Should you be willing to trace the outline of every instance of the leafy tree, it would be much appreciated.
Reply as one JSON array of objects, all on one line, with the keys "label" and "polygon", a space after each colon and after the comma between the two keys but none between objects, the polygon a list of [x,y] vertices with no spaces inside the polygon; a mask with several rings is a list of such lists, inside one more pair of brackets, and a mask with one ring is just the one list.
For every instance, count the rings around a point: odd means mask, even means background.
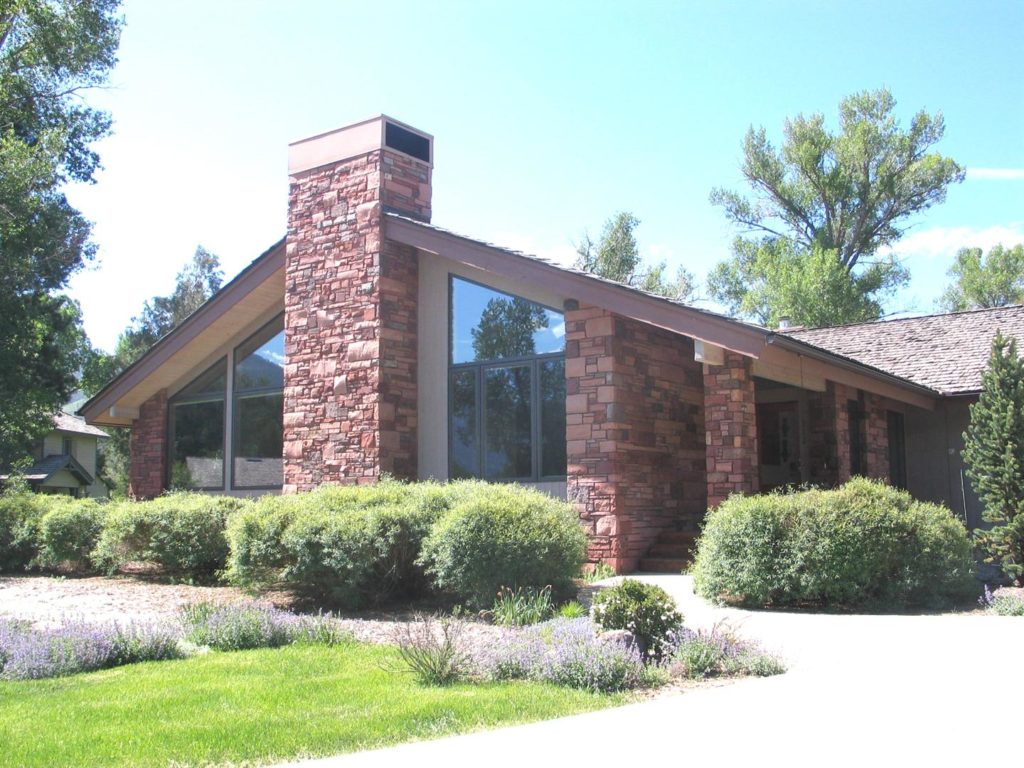
[{"label": "leafy tree", "polygon": [[66,182],[92,182],[99,160],[91,145],[109,132],[110,116],[85,105],[80,98],[85,90],[102,84],[115,62],[121,27],[117,0],[8,0],[0,4],[0,261],[3,278],[0,282],[0,316],[4,321],[0,339],[0,460],[0,464],[23,452],[30,441],[49,429],[53,415],[74,389],[84,350],[78,306],[60,294],[71,275],[93,256],[95,247],[90,241],[90,224],[70,205],[61,190]]},{"label": "leafy tree", "polygon": [[[880,313],[881,299],[906,282],[908,273],[892,258],[877,258],[880,250],[901,238],[907,218],[944,200],[948,186],[964,179],[964,169],[952,160],[930,150],[944,135],[942,114],[917,113],[905,131],[893,113],[897,103],[886,89],[858,93],[841,100],[839,133],[829,132],[821,113],[786,121],[784,145],[778,149],[768,140],[765,128],[750,128],[745,136],[742,173],[754,192],[752,199],[720,187],[711,191],[710,201],[722,207],[728,220],[753,236],[736,238],[732,258],[715,272],[710,294],[742,314],[765,317],[779,312],[743,294],[747,283],[756,293],[759,274],[764,271],[758,256],[770,260],[776,248],[786,248],[800,255],[829,252],[848,273],[847,282],[833,280],[828,285],[846,299],[851,313],[840,315],[842,323],[874,318]],[[850,294],[860,294],[859,300],[848,302]]]},{"label": "leafy tree", "polygon": [[[100,350],[92,350],[83,368],[81,387],[86,394],[91,395],[137,360],[157,341],[171,331],[196,310],[222,286],[223,278],[219,257],[199,245],[192,258],[178,274],[174,291],[166,296],[157,296],[146,302],[140,315],[132,319],[128,327],[120,334],[114,353],[108,354]],[[104,478],[116,493],[126,493],[128,482],[128,429],[108,429],[111,436],[102,446],[105,472]]]},{"label": "leafy tree", "polygon": [[991,355],[984,375],[982,392],[977,402],[971,406],[969,427],[964,434],[963,456],[967,475],[984,505],[983,519],[992,525],[991,529],[975,531],[976,540],[987,562],[997,563],[1006,575],[1020,583],[1024,580],[1024,361],[1019,357],[1015,340],[997,333],[992,343]]},{"label": "leafy tree", "polygon": [[479,324],[471,330],[476,359],[485,360],[532,355],[535,351],[534,332],[548,327],[548,319],[543,307],[518,297],[490,299],[484,307]]},{"label": "leafy tree", "polygon": [[696,286],[692,274],[680,266],[674,281],[666,276],[666,265],[664,261],[645,267],[640,256],[634,233],[640,221],[630,212],[619,212],[606,221],[600,239],[595,244],[586,232],[577,248],[577,268],[599,276],[669,298],[681,301],[689,301],[695,298]]},{"label": "leafy tree", "polygon": [[989,308],[1024,303],[1024,242],[1011,248],[1005,248],[1000,244],[993,247],[985,258],[980,248],[964,248],[959,250],[954,264],[947,273],[955,280],[944,293],[939,302],[940,306],[947,311],[958,311],[970,309]]},{"label": "leafy tree", "polygon": [[731,314],[751,318],[767,327],[777,327],[784,316],[795,324],[810,327],[823,327],[877,319],[882,313],[881,298],[894,292],[896,285],[906,283],[907,273],[895,260],[885,260],[853,273],[841,264],[835,252],[814,246],[805,252],[787,238],[767,238],[760,242],[738,240],[734,248],[734,259],[716,265],[708,275],[710,293],[727,306]]}]

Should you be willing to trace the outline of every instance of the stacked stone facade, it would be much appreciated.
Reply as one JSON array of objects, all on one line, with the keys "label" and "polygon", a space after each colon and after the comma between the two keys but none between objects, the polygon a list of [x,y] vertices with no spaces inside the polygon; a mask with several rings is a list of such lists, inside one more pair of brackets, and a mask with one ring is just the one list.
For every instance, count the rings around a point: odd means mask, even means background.
[{"label": "stacked stone facade", "polygon": [[323,483],[372,482],[383,472],[415,478],[417,261],[415,250],[384,241],[382,212],[389,209],[424,220],[430,217],[430,166],[382,148],[357,157],[292,175],[289,200],[289,226],[286,250],[284,423],[285,492],[310,489]]},{"label": "stacked stone facade", "polygon": [[167,454],[168,400],[166,390],[162,390],[145,401],[140,408],[138,417],[132,424],[130,439],[129,495],[135,498],[142,499],[152,498],[161,494],[166,487],[167,469]]},{"label": "stacked stone facade", "polygon": [[586,305],[566,312],[566,340],[568,493],[590,535],[590,559],[605,561],[619,572],[632,570],[661,531],[681,529],[695,531],[706,507],[704,469],[701,368],[694,360],[692,340]]},{"label": "stacked stone facade", "polygon": [[825,392],[811,392],[808,397],[808,412],[809,422],[807,431],[808,441],[809,479],[812,484],[824,487],[832,487],[850,479],[849,422],[847,407],[850,393],[846,386],[828,380]]},{"label": "stacked stone facade", "polygon": [[706,438],[707,507],[715,507],[733,493],[756,493],[759,488],[759,468],[757,438],[755,390],[750,358],[726,350],[723,365],[705,365],[703,376],[704,417]]},{"label": "stacked stone facade", "polygon": [[865,412],[864,423],[865,469],[868,477],[885,480],[889,479],[890,471],[888,437],[888,425],[887,402],[885,398],[874,394],[864,393],[864,408]]}]

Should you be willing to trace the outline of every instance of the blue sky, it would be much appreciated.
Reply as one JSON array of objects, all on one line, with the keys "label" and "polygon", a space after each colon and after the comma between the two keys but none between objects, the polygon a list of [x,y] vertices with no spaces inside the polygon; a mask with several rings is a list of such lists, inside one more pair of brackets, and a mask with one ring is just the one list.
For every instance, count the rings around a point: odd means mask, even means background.
[{"label": "blue sky", "polygon": [[982,2],[579,2],[236,2],[127,0],[120,59],[108,89],[91,94],[89,101],[113,113],[115,134],[97,145],[105,167],[93,186],[71,188],[68,196],[95,224],[98,262],[72,280],[71,294],[81,302],[87,330],[95,344],[108,349],[146,298],[172,290],[174,276],[199,243],[219,254],[230,278],[286,231],[287,143],[383,112],[435,135],[434,222],[469,235],[568,262],[584,229],[596,235],[606,217],[627,209],[642,219],[637,235],[644,255],[703,274],[726,255],[734,233],[707,197],[714,185],[742,189],[739,167],[743,134],[752,123],[779,139],[785,117],[821,111],[832,123],[842,96],[883,86],[892,90],[905,123],[919,109],[944,112],[947,134],[938,149],[969,169],[967,181],[951,190],[945,203],[918,217],[896,250],[912,272],[912,285],[894,301],[889,311],[929,311],[946,282],[946,271],[959,246],[1024,242],[1024,1]]}]

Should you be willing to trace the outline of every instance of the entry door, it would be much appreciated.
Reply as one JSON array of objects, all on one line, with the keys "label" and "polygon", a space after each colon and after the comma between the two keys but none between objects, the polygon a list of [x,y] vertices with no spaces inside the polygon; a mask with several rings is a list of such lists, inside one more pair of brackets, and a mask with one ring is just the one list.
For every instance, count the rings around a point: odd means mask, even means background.
[{"label": "entry door", "polygon": [[799,409],[797,402],[783,402],[781,403],[762,403],[757,406],[757,426],[759,441],[761,490],[766,491],[783,486],[801,483]]}]

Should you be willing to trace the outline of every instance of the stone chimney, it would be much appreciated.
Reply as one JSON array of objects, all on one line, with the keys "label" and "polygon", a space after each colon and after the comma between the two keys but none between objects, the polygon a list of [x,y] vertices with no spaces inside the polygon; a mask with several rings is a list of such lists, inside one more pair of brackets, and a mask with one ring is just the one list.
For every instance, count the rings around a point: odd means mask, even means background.
[{"label": "stone chimney", "polygon": [[386,240],[384,213],[394,213],[430,222],[433,137],[384,116],[379,117],[289,145],[290,183],[286,253],[284,430],[285,492],[311,489],[323,483],[374,482],[384,471],[400,477],[416,478],[416,375],[418,270],[416,249]]}]

